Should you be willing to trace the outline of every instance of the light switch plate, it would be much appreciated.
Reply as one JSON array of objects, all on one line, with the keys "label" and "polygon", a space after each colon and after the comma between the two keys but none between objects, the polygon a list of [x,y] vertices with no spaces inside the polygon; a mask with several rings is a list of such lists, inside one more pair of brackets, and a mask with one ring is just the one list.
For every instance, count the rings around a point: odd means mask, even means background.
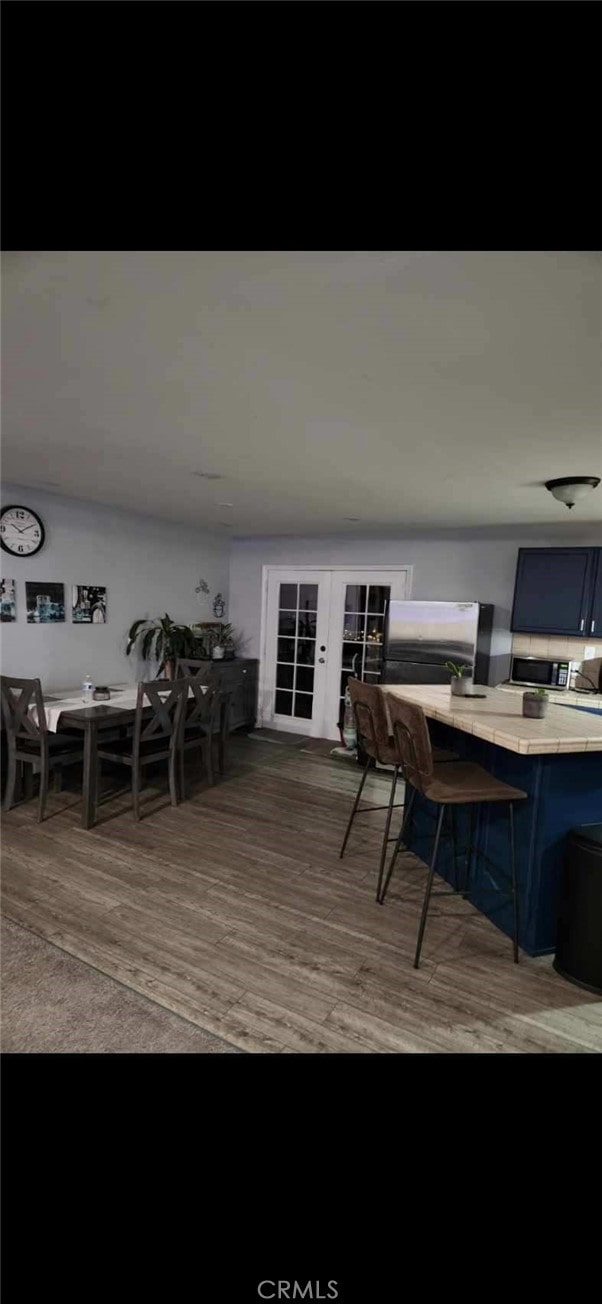
[{"label": "light switch plate", "polygon": [[596,646],[585,646],[583,660],[590,660],[596,657]]}]

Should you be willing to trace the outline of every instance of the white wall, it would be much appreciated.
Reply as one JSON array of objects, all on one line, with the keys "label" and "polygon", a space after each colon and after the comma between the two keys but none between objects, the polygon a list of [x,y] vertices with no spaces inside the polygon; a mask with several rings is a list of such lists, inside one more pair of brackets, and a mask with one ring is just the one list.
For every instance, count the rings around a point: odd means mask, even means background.
[{"label": "white wall", "polygon": [[602,531],[591,526],[580,532],[571,525],[570,536],[562,528],[544,533],[538,529],[516,529],[444,531],[385,538],[340,537],[239,539],[232,542],[230,566],[230,621],[248,637],[246,655],[260,656],[261,578],[263,565],[319,566],[413,565],[412,597],[416,599],[478,601],[494,603],[495,609],[490,682],[495,683],[505,678],[508,671],[511,640],[509,629],[518,547],[523,546],[602,546]]},{"label": "white wall", "polygon": [[[16,580],[17,622],[2,624],[2,666],[4,674],[40,678],[45,689],[77,686],[87,671],[97,683],[136,681],[144,671],[135,657],[125,658],[126,633],[136,617],[163,615],[167,611],[175,621],[214,620],[210,604],[217,590],[227,598],[229,541],[199,529],[179,526],[144,515],[27,488],[5,485],[2,489],[2,505],[22,504],[38,512],[46,529],[45,547],[32,559],[14,559],[2,550],[2,575]],[[61,582],[65,585],[65,624],[28,625],[26,621],[25,580]],[[71,584],[87,584],[107,586],[107,623],[103,625],[80,625],[71,623]],[[211,588],[211,597],[197,596],[193,590],[203,576]]]}]

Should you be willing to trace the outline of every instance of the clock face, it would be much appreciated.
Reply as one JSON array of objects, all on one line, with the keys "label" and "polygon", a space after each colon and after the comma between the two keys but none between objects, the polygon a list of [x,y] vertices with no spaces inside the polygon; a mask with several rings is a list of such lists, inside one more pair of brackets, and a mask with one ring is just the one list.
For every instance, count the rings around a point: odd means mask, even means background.
[{"label": "clock face", "polygon": [[2,548],[13,556],[29,557],[37,553],[43,546],[45,535],[44,528],[40,519],[33,511],[22,506],[12,505],[2,509],[0,520],[0,540]]}]

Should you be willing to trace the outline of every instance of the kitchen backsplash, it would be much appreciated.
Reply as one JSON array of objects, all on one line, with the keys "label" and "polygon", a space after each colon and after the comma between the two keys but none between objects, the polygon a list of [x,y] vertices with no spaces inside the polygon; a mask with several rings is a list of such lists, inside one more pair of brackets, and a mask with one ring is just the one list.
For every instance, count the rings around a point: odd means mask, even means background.
[{"label": "kitchen backsplash", "polygon": [[512,650],[514,654],[567,659],[581,663],[584,659],[585,648],[595,649],[594,658],[602,658],[602,641],[593,639],[574,638],[561,636],[531,635],[514,634],[512,638]]}]

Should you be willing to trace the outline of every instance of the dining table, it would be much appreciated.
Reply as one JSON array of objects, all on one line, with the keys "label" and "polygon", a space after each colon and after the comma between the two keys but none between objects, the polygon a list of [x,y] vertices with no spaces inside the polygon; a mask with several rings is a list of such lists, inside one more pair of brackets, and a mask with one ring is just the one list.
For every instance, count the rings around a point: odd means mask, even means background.
[{"label": "dining table", "polygon": [[[53,733],[80,730],[83,734],[82,825],[86,829],[93,827],[97,801],[98,775],[98,733],[117,728],[126,728],[135,721],[138,685],[109,685],[110,700],[83,703],[81,689],[58,692],[44,693],[43,697],[47,728]],[[165,692],[170,690],[171,680],[160,681],[161,688],[165,683]]]}]

